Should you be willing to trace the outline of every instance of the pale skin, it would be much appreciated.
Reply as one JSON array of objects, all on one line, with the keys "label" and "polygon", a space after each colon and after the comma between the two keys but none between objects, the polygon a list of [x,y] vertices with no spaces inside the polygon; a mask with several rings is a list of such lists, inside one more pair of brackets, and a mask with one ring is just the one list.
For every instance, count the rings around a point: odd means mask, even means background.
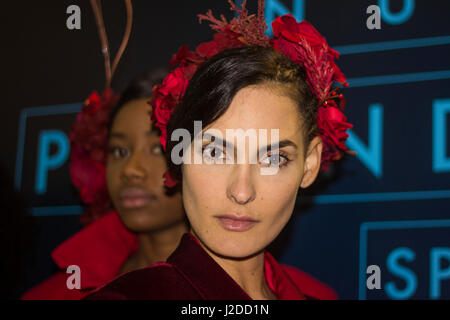
[{"label": "pale skin", "polygon": [[[113,203],[122,221],[127,228],[138,235],[139,247],[138,251],[125,262],[119,273],[126,272],[142,268],[159,261],[165,261],[170,254],[176,249],[183,234],[188,231],[180,192],[170,196],[165,193],[162,174],[168,169],[162,152],[158,134],[151,130],[151,125],[149,113],[151,109],[147,102],[148,98],[133,100],[127,103],[120,109],[113,122],[110,134],[107,167],[107,180],[108,190]],[[131,189],[137,190],[150,199],[144,203],[130,208],[122,200],[123,192]]]},{"label": "pale skin", "polygon": [[[277,299],[267,284],[264,275],[264,249],[277,237],[292,215],[299,188],[306,188],[312,184],[317,177],[320,167],[322,144],[320,137],[316,137],[305,147],[302,126],[302,120],[296,103],[288,96],[280,85],[266,84],[243,88],[235,96],[225,114],[208,127],[221,131],[224,138],[226,129],[268,129],[279,129],[280,148],[271,151],[257,163],[231,164],[185,164],[182,169],[183,181],[183,201],[187,215],[191,224],[191,231],[211,257],[231,276],[252,299]],[[246,215],[258,221],[251,229],[241,232],[226,230],[218,221],[217,216],[228,213],[233,213],[239,216]],[[260,166],[266,166],[268,158],[279,158],[279,171],[273,175],[260,175]],[[227,148],[217,147],[215,152],[223,153],[223,158],[227,157]],[[248,147],[245,151],[247,160],[250,156]],[[204,141],[204,148],[211,141]],[[287,142],[283,147],[281,141]]]}]

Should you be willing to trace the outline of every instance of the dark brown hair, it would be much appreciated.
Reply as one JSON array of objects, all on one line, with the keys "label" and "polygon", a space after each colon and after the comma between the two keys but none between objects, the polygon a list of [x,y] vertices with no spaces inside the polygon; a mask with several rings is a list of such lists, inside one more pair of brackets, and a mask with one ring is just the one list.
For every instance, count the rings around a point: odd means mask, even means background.
[{"label": "dark brown hair", "polygon": [[117,115],[124,105],[133,100],[148,97],[149,99],[152,95],[152,90],[154,85],[161,83],[169,71],[164,68],[159,68],[152,71],[140,74],[131,81],[130,82],[121,94],[119,100],[113,108],[110,113],[109,117],[108,130],[108,135],[111,131],[112,125]]}]

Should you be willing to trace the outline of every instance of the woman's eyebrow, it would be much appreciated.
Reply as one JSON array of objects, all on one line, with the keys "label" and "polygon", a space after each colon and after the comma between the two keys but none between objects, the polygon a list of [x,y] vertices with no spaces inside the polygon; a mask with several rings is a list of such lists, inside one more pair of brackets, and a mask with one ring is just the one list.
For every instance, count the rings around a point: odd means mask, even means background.
[{"label": "woman's eyebrow", "polygon": [[296,150],[298,149],[297,144],[296,145],[293,141],[286,139],[278,142],[278,144],[276,143],[274,143],[270,145],[266,145],[265,147],[261,147],[259,151],[260,153],[261,151],[262,153],[263,149],[268,151],[266,152],[269,152],[274,149],[274,150],[281,149],[285,147],[292,146]]},{"label": "woman's eyebrow", "polygon": [[206,134],[203,134],[203,143],[207,142],[217,144],[227,148],[228,149],[233,149],[235,148],[233,143],[222,139],[214,135],[208,133],[204,133]]},{"label": "woman's eyebrow", "polygon": [[[280,141],[279,140],[278,144],[274,143],[273,144],[264,146],[259,149],[259,152],[265,151],[269,152],[273,149],[277,150],[286,147],[292,146],[296,151],[298,148],[297,144],[293,142],[294,141],[287,139],[285,139]],[[203,141],[210,142],[212,140],[213,143],[221,145],[227,148],[227,149],[230,148],[235,149],[233,142],[229,142],[218,137],[207,133],[206,132],[203,136],[207,138]]]},{"label": "woman's eyebrow", "polygon": [[126,134],[125,134],[121,132],[111,132],[110,134],[110,138],[125,139],[126,139]]}]

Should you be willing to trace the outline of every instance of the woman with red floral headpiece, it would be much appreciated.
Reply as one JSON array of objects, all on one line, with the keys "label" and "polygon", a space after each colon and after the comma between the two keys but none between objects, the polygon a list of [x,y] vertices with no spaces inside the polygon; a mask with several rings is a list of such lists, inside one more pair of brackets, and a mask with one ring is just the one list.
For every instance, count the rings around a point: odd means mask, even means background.
[{"label": "woman with red floral headpiece", "polygon": [[305,21],[299,23],[290,15],[279,17],[272,24],[274,36],[270,40],[265,34],[266,26],[263,15],[264,1],[259,1],[259,15],[248,15],[244,1],[241,10],[230,0],[231,7],[240,15],[229,23],[224,19],[216,20],[210,12],[199,17],[210,21],[216,33],[213,41],[201,44],[192,52],[183,46],[170,62],[177,66],[154,91],[152,119],[161,132],[160,140],[170,160],[164,183],[170,187],[181,186],[184,206],[191,228],[183,237],[179,246],[166,262],[125,274],[87,297],[93,299],[334,299],[336,295],[332,289],[298,269],[279,264],[265,249],[275,239],[290,219],[300,190],[308,187],[315,181],[320,169],[326,170],[331,162],[340,159],[348,151],[344,143],[347,137],[346,130],[351,127],[343,113],[345,101],[339,89],[346,84],[345,77],[335,63],[338,53],[329,47],[326,41],[311,24]]},{"label": "woman with red floral headpiece", "polygon": [[[183,234],[188,230],[180,193],[174,189],[168,190],[164,187],[163,174],[167,168],[157,132],[151,129],[149,114],[151,108],[148,103],[153,87],[167,73],[161,70],[151,73],[143,74],[132,81],[122,94],[120,100],[114,105],[106,103],[105,93],[101,99],[94,92],[78,116],[70,135],[72,145],[70,170],[73,184],[80,190],[80,195],[87,208],[81,217],[85,227],[58,246],[52,253],[52,258],[61,270],[48,279],[25,293],[22,299],[80,299],[122,273],[142,268],[158,261],[165,261],[177,246]],[[72,288],[76,285],[72,275],[65,272],[68,267],[74,265],[80,268],[80,288]],[[98,146],[95,141],[102,141]]]},{"label": "woman with red floral headpiece", "polygon": [[[110,87],[111,79],[128,40],[132,23],[132,9],[130,0],[125,0],[127,11],[127,26],[123,41],[111,68],[109,58],[109,50],[101,12],[100,0],[91,0],[100,34],[106,69],[106,88],[101,96],[96,91],[89,96],[78,115],[70,133],[71,151],[70,171],[72,182],[78,190],[82,201],[86,206],[86,210],[81,217],[81,222],[87,226],[65,241],[52,252],[52,258],[60,269],[57,273],[24,294],[21,299],[80,299],[122,273],[145,267],[157,261],[164,261],[178,245],[181,237],[188,229],[179,190],[175,188],[168,190],[163,184],[163,174],[167,169],[167,163],[163,153],[159,139],[159,134],[148,117],[152,107],[148,104],[154,85],[162,80],[167,73],[164,69],[140,75],[130,83],[119,98]],[[73,265],[78,267],[79,274],[66,274],[66,269],[74,273]]]}]

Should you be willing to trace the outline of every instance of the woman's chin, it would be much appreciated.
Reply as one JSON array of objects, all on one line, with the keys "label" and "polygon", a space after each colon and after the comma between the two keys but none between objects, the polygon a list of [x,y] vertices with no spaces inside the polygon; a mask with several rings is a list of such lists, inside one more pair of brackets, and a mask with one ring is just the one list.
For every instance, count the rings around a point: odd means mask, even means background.
[{"label": "woman's chin", "polygon": [[232,239],[226,239],[222,241],[213,240],[210,245],[206,243],[207,247],[216,255],[221,257],[235,259],[245,259],[253,256],[261,252],[264,248],[264,246],[260,245],[255,241]]},{"label": "woman's chin", "polygon": [[132,232],[138,233],[145,232],[150,232],[158,227],[158,222],[154,215],[148,212],[148,210],[143,209],[139,210],[122,210],[119,213],[121,219],[125,226]]},{"label": "woman's chin", "polygon": [[134,210],[132,211],[120,212],[119,214],[121,219],[123,223],[129,231],[136,233],[148,233],[161,231],[184,223],[184,216],[178,217],[176,216],[172,217],[163,214],[161,215],[150,213],[149,210]]}]

